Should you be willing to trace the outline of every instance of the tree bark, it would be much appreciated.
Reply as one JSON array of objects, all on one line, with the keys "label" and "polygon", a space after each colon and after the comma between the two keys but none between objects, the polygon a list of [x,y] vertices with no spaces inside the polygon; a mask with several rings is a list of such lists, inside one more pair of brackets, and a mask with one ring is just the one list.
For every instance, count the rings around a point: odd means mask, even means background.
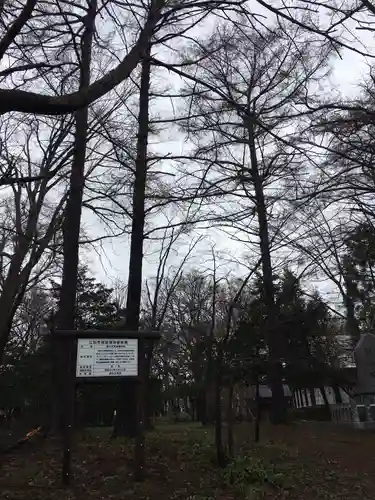
[{"label": "tree bark", "polygon": [[20,14],[11,25],[8,29],[5,35],[0,42],[0,60],[3,58],[8,48],[30,18],[38,0],[27,0],[27,1]]},{"label": "tree bark", "polygon": [[[132,207],[133,207],[129,266],[128,289],[126,308],[126,329],[137,331],[139,328],[142,282],[143,249],[144,237],[146,189],[147,173],[147,153],[149,126],[149,96],[151,65],[149,57],[152,45],[148,43],[145,56],[142,63],[139,103],[137,149]],[[140,481],[143,477],[144,459],[144,423],[146,399],[146,390],[147,364],[144,341],[139,340],[139,377],[138,388],[135,383],[132,390],[137,392],[136,396],[137,404],[133,411],[132,419],[135,425],[136,446],[135,478]],[[126,417],[122,411],[118,411],[114,431],[116,436],[125,434],[125,428],[121,423]],[[121,405],[119,410],[124,409]]]},{"label": "tree bark", "polygon": [[49,429],[52,434],[58,436],[62,430],[62,423],[61,419],[62,415],[62,410],[61,406],[62,404],[61,397],[63,384],[62,377],[63,369],[61,355],[62,351],[61,344],[61,340],[56,336],[55,325],[55,319],[54,312],[51,313],[50,336],[51,334],[50,343],[50,353],[52,366],[51,367],[50,406],[50,416]]},{"label": "tree bark", "polygon": [[303,389],[304,397],[306,402],[306,406],[309,407],[311,406],[309,399],[309,395],[310,391],[307,389]]},{"label": "tree bark", "polygon": [[197,414],[197,420],[201,422],[203,424],[201,425],[206,425],[206,413],[207,409],[206,400],[206,389],[200,389],[197,394],[196,400]]},{"label": "tree bark", "polygon": [[47,190],[45,181],[40,185],[37,199],[33,198],[27,217],[26,226],[24,232],[22,229],[22,218],[24,214],[21,210],[21,194],[18,190],[14,192],[16,208],[15,213],[15,222],[17,233],[14,255],[11,259],[7,275],[3,285],[0,297],[0,309],[1,313],[0,322],[0,364],[2,364],[5,350],[9,337],[13,322],[14,316],[24,297],[31,273],[40,260],[44,252],[55,233],[58,225],[57,221],[61,218],[63,208],[65,201],[65,195],[61,199],[42,238],[36,244],[38,229],[38,221]]},{"label": "tree bark", "polygon": [[322,395],[322,396],[324,403],[325,407],[329,412],[329,402],[326,393],[325,388],[326,387],[322,386],[319,388]]},{"label": "tree bark", "polygon": [[348,335],[349,335],[353,350],[354,349],[359,340],[360,336],[360,331],[359,327],[358,322],[355,316],[355,309],[354,300],[347,294],[343,295],[343,300],[346,311],[346,330]]},{"label": "tree bark", "polygon": [[0,114],[14,111],[44,115],[55,115],[71,113],[88,106],[101,97],[105,95],[129,77],[140,61],[145,52],[151,36],[161,16],[161,10],[164,5],[164,0],[154,0],[151,5],[148,17],[142,30],[136,42],[130,51],[116,67],[101,78],[90,85],[80,87],[79,91],[73,93],[68,95],[55,97],[16,89],[0,89]]},{"label": "tree bark", "polygon": [[312,406],[316,406],[316,402],[315,389],[313,386],[309,391],[310,391],[310,395],[311,401]]},{"label": "tree bark", "polygon": [[336,384],[334,384],[333,387],[334,392],[335,396],[335,400],[336,404],[341,404],[342,402],[342,398],[339,386]]},{"label": "tree bark", "polygon": [[[83,108],[75,113],[75,128],[74,151],[65,219],[63,226],[63,269],[57,323],[59,330],[71,330],[75,329],[77,281],[79,258],[79,241],[84,185],[84,172],[86,153],[88,125],[88,108]],[[75,345],[70,341],[65,346],[65,356],[64,407],[64,439],[65,445],[63,461],[63,483],[67,485],[71,482],[70,465],[70,460],[74,419],[74,404],[75,358],[76,352]],[[80,73],[80,89],[88,88],[90,81],[90,71],[93,33],[95,28],[96,0],[91,0],[88,7],[85,30],[82,36],[82,49]]]},{"label": "tree bark", "polygon": [[342,289],[342,295],[344,304],[346,311],[346,332],[350,337],[353,349],[359,340],[360,336],[360,331],[358,322],[355,313],[355,298],[358,292],[357,287],[353,280],[351,276],[351,268],[352,266],[349,258],[344,256],[343,269],[343,275],[345,287],[345,291]]},{"label": "tree bark", "polygon": [[152,419],[152,410],[151,405],[152,395],[151,374],[151,370],[153,351],[153,341],[151,340],[145,343],[145,375],[144,375],[146,387],[145,388],[145,395],[144,421],[144,425],[146,430],[152,430],[153,427],[151,419]]},{"label": "tree bark", "polygon": [[221,401],[222,379],[222,368],[223,354],[220,346],[218,346],[216,373],[215,382],[216,382],[215,393],[215,440],[217,460],[219,467],[225,467],[227,462],[222,438],[222,418]]},{"label": "tree bark", "polygon": [[248,140],[251,164],[251,174],[255,192],[256,206],[259,227],[260,247],[262,267],[264,294],[264,300],[267,312],[266,327],[266,336],[269,352],[268,375],[270,385],[272,393],[272,399],[270,419],[272,424],[279,424],[286,423],[287,415],[287,406],[283,388],[281,354],[281,346],[276,325],[277,313],[276,315],[275,294],[273,280],[273,274],[271,258],[267,210],[263,185],[263,180],[260,174],[258,165],[254,132],[254,125],[251,118],[247,120]]},{"label": "tree bark", "polygon": [[146,375],[145,354],[144,347],[144,341],[139,341],[139,378],[136,396],[136,432],[135,453],[134,458],[135,462],[134,473],[134,479],[137,481],[143,481],[145,472],[144,470],[145,464],[145,435],[144,430],[146,403],[146,383],[145,379]]},{"label": "tree bark", "polygon": [[[58,328],[63,329],[74,329],[75,323],[77,284],[79,257],[79,239],[82,209],[82,203],[85,181],[84,173],[88,130],[88,108],[84,107],[75,113],[75,128],[74,153],[70,178],[69,190],[63,227],[63,268],[58,317]],[[87,89],[90,83],[90,74],[92,43],[93,35],[95,28],[95,20],[97,0],[91,0],[87,14],[85,31],[82,37],[82,56],[80,72],[80,89]]]},{"label": "tree bark", "polygon": [[259,376],[257,373],[256,380],[256,392],[255,396],[256,406],[255,410],[254,429],[254,440],[255,442],[259,442],[260,436],[260,414],[261,410],[260,405],[260,391]]},{"label": "tree bark", "polygon": [[[139,321],[142,286],[143,246],[144,236],[145,212],[146,181],[147,179],[147,151],[149,124],[149,100],[150,72],[151,66],[149,58],[145,57],[142,64],[141,83],[139,101],[138,132],[137,145],[137,155],[135,169],[135,176],[133,188],[133,199],[132,204],[133,208],[129,266],[128,289],[126,307],[126,317],[125,328],[136,332],[139,328]],[[136,435],[136,425],[135,408],[132,417],[129,413],[127,418],[125,406],[120,402],[115,421],[114,436],[125,435]],[[149,44],[146,55],[149,55],[151,49]],[[134,384],[130,391],[136,391],[136,385]],[[125,394],[120,394],[120,400],[123,400]]]},{"label": "tree bark", "polygon": [[231,380],[228,389],[227,424],[227,434],[228,456],[229,458],[233,458],[234,454],[234,442],[233,429],[234,421],[233,404],[234,384]]},{"label": "tree bark", "polygon": [[[27,254],[30,249],[29,240],[32,236],[29,230],[29,222],[27,234],[22,234],[18,235],[18,240],[15,251],[14,256],[11,261],[7,276],[4,283],[0,299],[0,309],[1,313],[0,324],[0,365],[2,364],[6,346],[9,338],[14,316],[18,306],[22,301],[26,288],[27,283],[30,273],[21,278],[22,273],[22,265]],[[34,223],[30,224],[34,227]],[[17,306],[14,305],[17,301]]]},{"label": "tree bark", "polygon": [[[204,386],[201,390],[201,395],[203,404],[202,409],[202,425],[212,424],[212,413],[210,410],[210,394],[212,390],[212,371],[213,363],[212,354],[215,324],[216,306],[215,304],[216,298],[214,295],[213,300],[212,323],[210,327],[209,334],[207,340],[206,346],[207,352],[207,358],[206,369],[204,377]],[[214,290],[216,288],[214,285]],[[214,276],[214,280],[216,279]]]}]

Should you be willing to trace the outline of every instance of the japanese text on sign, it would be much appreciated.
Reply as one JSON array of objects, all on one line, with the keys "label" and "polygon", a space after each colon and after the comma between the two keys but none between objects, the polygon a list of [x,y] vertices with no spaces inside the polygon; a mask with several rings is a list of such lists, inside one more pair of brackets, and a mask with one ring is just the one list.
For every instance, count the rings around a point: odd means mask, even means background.
[{"label": "japanese text on sign", "polygon": [[138,339],[82,339],[78,339],[77,350],[77,359],[76,376],[80,378],[85,377],[138,376]]}]

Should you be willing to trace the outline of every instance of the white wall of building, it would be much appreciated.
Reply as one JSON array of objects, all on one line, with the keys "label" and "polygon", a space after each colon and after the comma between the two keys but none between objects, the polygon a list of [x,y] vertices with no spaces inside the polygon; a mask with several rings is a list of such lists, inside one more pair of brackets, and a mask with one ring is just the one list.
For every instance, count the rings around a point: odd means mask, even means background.
[{"label": "white wall of building", "polygon": [[[312,406],[312,401],[309,389],[297,389],[294,393],[294,403],[296,408],[307,407]],[[325,391],[328,401],[330,405],[336,404],[335,393],[332,387],[325,387]],[[319,405],[324,405],[324,400],[320,390],[316,388],[314,390],[315,394],[316,404]],[[343,390],[339,389],[343,403],[348,403],[350,399],[348,395]]]}]

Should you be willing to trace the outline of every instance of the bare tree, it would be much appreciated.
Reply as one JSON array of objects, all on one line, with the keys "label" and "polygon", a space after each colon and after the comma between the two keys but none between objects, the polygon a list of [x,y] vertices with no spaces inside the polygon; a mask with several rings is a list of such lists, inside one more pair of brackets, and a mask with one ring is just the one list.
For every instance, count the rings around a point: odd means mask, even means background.
[{"label": "bare tree", "polygon": [[[84,107],[75,112],[74,152],[70,174],[69,189],[63,228],[63,261],[62,280],[59,301],[58,320],[58,328],[62,330],[73,330],[75,326],[77,287],[79,256],[79,240],[81,221],[82,202],[84,189],[86,148],[88,135],[88,108]],[[68,444],[64,450],[63,467],[63,484],[69,484],[70,478],[70,462],[72,431],[72,422],[74,422],[74,403],[72,397],[75,375],[75,353],[74,346],[70,344],[66,346],[65,368],[67,381],[64,393],[64,427],[65,439]],[[92,52],[92,44],[95,25],[95,17],[97,13],[97,0],[92,0],[88,3],[85,27],[81,40],[80,69],[79,89],[87,89],[90,83],[90,71]]]},{"label": "bare tree", "polygon": [[14,317],[9,340],[6,349],[6,354],[10,353],[12,359],[19,359],[30,353],[35,353],[43,342],[43,332],[46,327],[46,320],[51,308],[51,303],[50,298],[46,292],[38,285],[25,292],[22,302],[16,312]]},{"label": "bare tree", "polygon": [[[81,223],[81,215],[85,176],[85,165],[88,124],[88,108],[83,108],[75,113],[75,120],[74,153],[70,175],[69,190],[63,229],[63,254],[64,258],[62,282],[59,309],[59,327],[66,330],[74,329],[74,324],[79,252],[79,238]],[[92,0],[88,6],[86,28],[82,35],[81,46],[80,88],[87,88],[90,81],[90,70],[92,50],[92,43],[97,5],[96,0]]]},{"label": "bare tree", "polygon": [[222,435],[222,393],[224,373],[224,357],[231,339],[236,328],[237,319],[241,313],[241,297],[251,279],[261,263],[260,260],[245,278],[234,282],[227,282],[227,286],[219,288],[219,296],[216,295],[217,291],[214,287],[213,304],[213,332],[215,336],[216,357],[215,362],[215,439],[218,465],[225,466],[228,458],[233,458],[233,409],[232,411],[233,398],[234,378],[230,375],[227,381],[228,393],[228,408],[227,415],[228,435],[227,444],[228,442],[227,454],[224,449]]},{"label": "bare tree", "polygon": [[324,76],[328,53],[324,51],[324,47],[316,47],[296,28],[292,35],[286,36],[281,28],[267,28],[260,35],[252,29],[246,28],[240,18],[230,26],[218,27],[208,41],[199,43],[198,54],[210,54],[209,58],[200,66],[199,78],[194,74],[184,72],[180,75],[192,81],[185,93],[191,96],[189,107],[190,115],[185,118],[184,129],[195,139],[196,147],[194,156],[211,168],[205,176],[206,190],[221,188],[225,201],[219,224],[230,226],[232,237],[235,231],[240,231],[239,239],[245,239],[242,235],[251,235],[261,254],[265,296],[268,312],[267,336],[269,347],[269,378],[273,395],[273,420],[280,423],[286,419],[286,409],[282,383],[280,355],[282,342],[276,328],[276,316],[273,279],[274,271],[270,255],[276,246],[284,243],[279,238],[281,228],[295,231],[292,221],[292,212],[284,202],[292,197],[302,166],[302,159],[294,138],[294,120],[296,102],[309,91],[309,87],[316,78]]},{"label": "bare tree", "polygon": [[[154,0],[147,5],[139,3],[136,7],[130,3],[114,1],[99,3],[95,12],[95,17],[104,16],[103,24],[107,21],[136,28],[136,35],[131,37],[131,48],[127,52],[126,47],[129,41],[125,42],[122,32],[120,38],[124,43],[126,54],[123,58],[118,58],[116,66],[88,86],[68,94],[52,96],[30,90],[17,89],[17,87],[2,89],[0,96],[2,112],[17,111],[41,114],[57,114],[73,112],[79,108],[88,106],[109,92],[129,77],[143,56],[151,36],[164,25],[179,19],[186,19],[186,11],[193,17],[192,26],[197,24],[197,16],[206,17],[205,11],[220,7],[227,4],[240,5],[239,1],[227,2],[208,0],[202,2],[188,1],[175,5],[169,5],[163,0]],[[76,13],[84,6],[80,0],[69,2],[62,0],[50,0],[46,3],[35,0],[27,0],[24,4],[20,1],[7,4],[2,13],[4,24],[9,29],[4,29],[0,45],[0,58],[5,56],[18,58],[18,64],[12,65],[3,72],[4,77],[15,75],[20,76],[23,82],[31,80],[38,82],[34,72],[53,71],[58,72],[67,66],[66,60],[61,64],[56,64],[48,51],[38,51],[38,57],[24,57],[26,50],[32,49],[26,38],[51,41],[57,30],[60,44],[73,32],[77,33],[85,27],[86,20]],[[18,46],[19,39],[23,42]]]},{"label": "bare tree", "polygon": [[[55,114],[72,112],[81,107],[85,107],[107,93],[129,76],[140,60],[146,42],[155,28],[161,17],[161,9],[164,5],[163,1],[155,1],[148,8],[143,9],[141,3],[138,10],[132,11],[130,6],[116,2],[110,2],[109,9],[105,9],[105,4],[95,7],[94,17],[98,16],[99,12],[107,14],[109,20],[129,16],[139,23],[139,36],[135,38],[133,47],[115,67],[93,83],[65,96],[50,96],[26,90],[10,89],[2,89],[2,112],[11,111],[19,111],[43,114]],[[65,40],[70,30],[77,32],[86,26],[86,18],[77,15],[77,11],[81,10],[83,5],[79,0],[72,3],[56,0],[52,0],[46,3],[35,0],[28,0],[23,8],[19,1],[3,11],[4,20],[10,28],[4,33],[0,46],[0,55],[13,55],[17,44],[16,39],[20,38],[25,43],[20,47],[22,64],[10,68],[5,76],[20,74],[27,81],[28,75],[33,72],[54,68],[58,73],[61,69],[61,64],[52,63],[50,59],[51,54],[41,51],[40,58],[23,61],[22,57],[28,47],[26,37],[32,35],[40,37],[44,40],[56,32],[57,26],[60,26],[60,43]]]},{"label": "bare tree", "polygon": [[[22,124],[16,120],[8,120],[3,127],[4,138],[1,154],[1,170],[5,173],[10,167],[17,176],[30,175],[41,175],[41,179],[32,184],[15,183],[3,189],[1,204],[1,252],[0,256],[1,270],[1,290],[0,301],[2,312],[0,331],[0,358],[2,358],[14,316],[28,288],[42,279],[59,254],[61,246],[61,229],[64,216],[67,193],[60,181],[64,180],[72,151],[69,134],[72,122],[68,119],[50,121],[46,124],[30,119]],[[54,177],[49,176],[49,172],[54,172]],[[8,134],[13,135],[11,140]]]},{"label": "bare tree", "polygon": [[127,289],[127,285],[124,281],[119,278],[115,278],[112,285],[113,293],[112,291],[113,300],[116,305],[117,310],[120,315],[125,309]]},{"label": "bare tree", "polygon": [[[88,86],[69,94],[52,96],[35,91],[35,86],[25,90],[10,85],[0,91],[1,112],[16,111],[44,114],[68,113],[89,105],[109,92],[130,76],[132,72],[141,60],[151,35],[177,17],[184,20],[190,15],[192,28],[197,24],[196,16],[205,17],[207,12],[225,7],[230,11],[244,9],[241,1],[185,1],[179,4],[170,4],[162,0],[155,0],[146,7],[141,3],[134,7],[131,3],[111,1],[99,6],[95,15],[107,16],[107,20],[119,20],[124,15],[129,25],[129,16],[139,27],[127,54],[119,59],[116,66]],[[3,3],[1,13],[4,27],[0,44],[0,58],[14,59],[16,63],[3,70],[3,76],[10,76],[19,73],[25,81],[37,81],[34,73],[49,70],[60,71],[62,65],[55,62],[42,50],[36,59],[19,59],[17,50],[24,51],[24,46],[17,44],[21,39],[27,47],[27,36],[36,35],[50,40],[54,28],[58,25],[62,39],[73,29],[81,29],[85,23],[84,19],[77,19],[76,12],[81,6],[81,1],[69,2],[61,0],[50,0],[44,3],[37,0],[28,0],[24,2],[19,1]],[[375,10],[370,1],[354,1],[344,7],[337,6],[333,0],[325,4],[302,0],[296,3],[275,5],[262,0],[257,0],[257,4],[270,16],[291,25],[296,25],[306,32],[317,35],[335,47],[345,47],[364,55],[372,55],[370,50],[363,49],[358,45],[353,27],[371,31],[371,21]],[[257,24],[257,12],[251,10],[246,12],[248,23]],[[353,44],[347,41],[347,32],[353,33]],[[162,38],[165,42],[172,37],[170,33],[164,33]],[[184,27],[180,34],[185,34],[189,30]]]},{"label": "bare tree", "polygon": [[[298,215],[303,221],[303,231],[299,232],[298,237],[290,241],[291,248],[295,248],[303,265],[309,265],[310,271],[309,279],[313,282],[326,282],[332,289],[330,300],[331,304],[330,309],[345,325],[338,337],[341,348],[345,355],[351,357],[352,341],[359,338],[359,326],[355,313],[355,304],[353,300],[352,285],[350,281],[350,275],[346,260],[347,247],[345,243],[354,223],[350,218],[344,204],[325,204],[321,197],[317,196],[302,208],[301,207]],[[342,303],[345,308],[345,314],[340,311]]]},{"label": "bare tree", "polygon": [[165,228],[160,243],[160,248],[157,253],[158,264],[156,270],[156,275],[146,281],[146,294],[144,308],[145,308],[143,321],[153,330],[160,330],[165,320],[165,316],[169,305],[169,300],[180,281],[187,263],[199,243],[202,241],[203,237],[199,236],[190,242],[182,258],[177,265],[170,262],[172,257],[177,255],[178,249],[181,248],[181,240],[183,240],[185,235],[185,229],[183,225],[177,228],[173,228],[169,231]]}]

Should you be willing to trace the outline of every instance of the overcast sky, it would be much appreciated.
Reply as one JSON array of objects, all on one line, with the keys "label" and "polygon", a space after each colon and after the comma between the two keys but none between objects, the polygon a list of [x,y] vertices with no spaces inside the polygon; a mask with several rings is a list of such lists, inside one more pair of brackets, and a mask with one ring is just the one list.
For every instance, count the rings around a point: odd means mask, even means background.
[{"label": "overcast sky", "polygon": [[[96,245],[97,251],[84,251],[85,255],[88,259],[92,270],[98,279],[110,285],[116,277],[126,281],[128,273],[129,241],[127,237],[103,241],[100,246]],[[366,58],[348,50],[344,50],[342,60],[336,60],[333,65],[333,73],[331,77],[331,88],[327,88],[327,93],[333,89],[340,91],[343,96],[352,97],[358,92],[358,84],[368,71]],[[209,229],[202,232],[208,238],[198,245],[195,256],[190,262],[189,266],[209,266],[209,247],[213,242],[218,250],[228,255],[230,254],[240,261],[247,250],[243,245],[231,240],[218,230]],[[173,136],[163,133],[158,147],[161,152],[179,153],[187,145],[183,141],[183,137]],[[158,257],[155,253],[158,245],[150,246],[148,243],[145,254],[144,271],[145,278],[154,276]],[[322,294],[328,296],[333,303],[337,303],[337,297],[335,289],[329,281],[322,281],[311,284],[320,290]],[[171,264],[178,264],[186,249],[187,245],[196,233],[190,235],[182,242],[186,244],[178,247],[171,258]],[[226,263],[226,269],[231,269],[234,274],[241,276],[246,275],[246,270],[235,262],[231,264]],[[363,33],[363,41],[367,44],[373,43],[371,36]],[[85,223],[92,225],[92,220],[86,216]]]}]

